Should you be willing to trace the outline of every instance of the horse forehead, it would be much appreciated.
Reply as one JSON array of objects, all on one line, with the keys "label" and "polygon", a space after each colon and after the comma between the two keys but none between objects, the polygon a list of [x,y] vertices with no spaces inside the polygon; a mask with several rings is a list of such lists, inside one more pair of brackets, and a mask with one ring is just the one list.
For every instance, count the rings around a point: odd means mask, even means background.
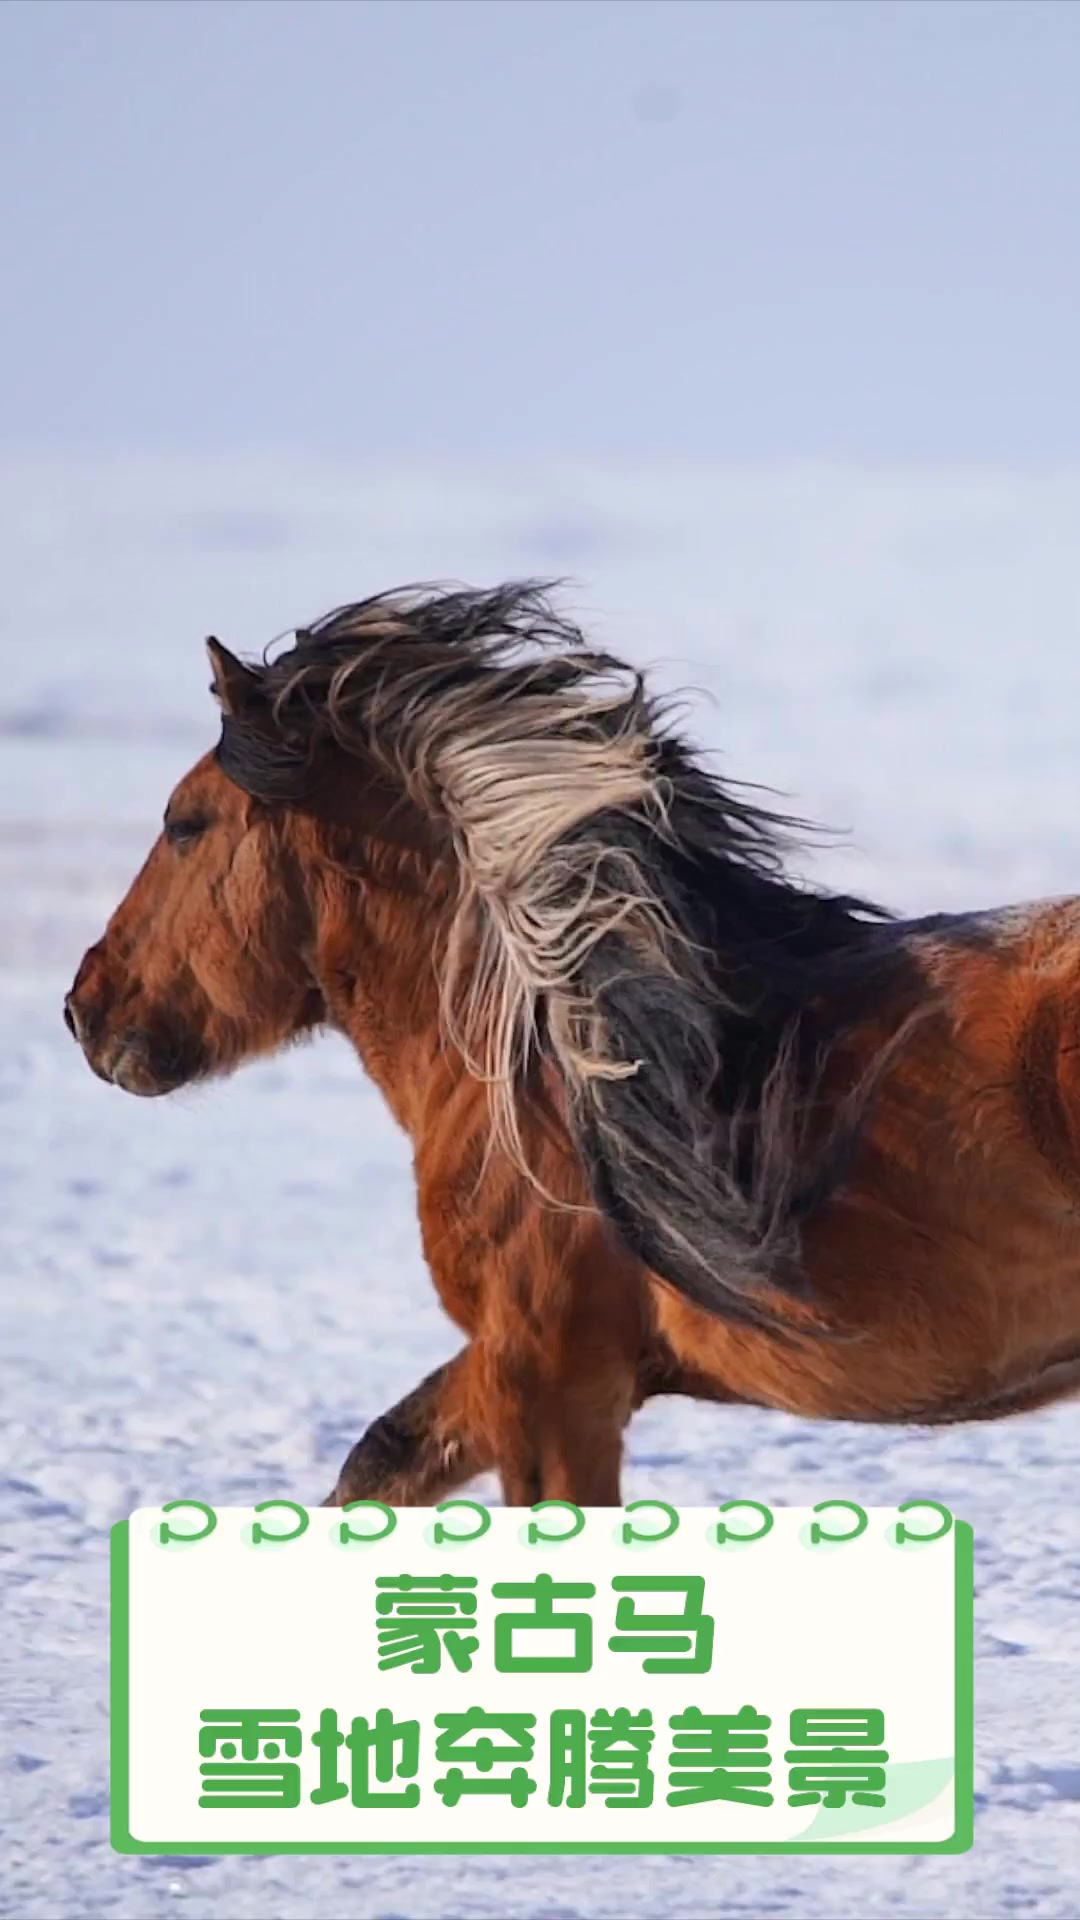
[{"label": "horse forehead", "polygon": [[221,769],[215,750],[210,749],[184,773],[173,788],[172,799],[225,806],[233,805],[239,810],[244,798],[242,791]]}]

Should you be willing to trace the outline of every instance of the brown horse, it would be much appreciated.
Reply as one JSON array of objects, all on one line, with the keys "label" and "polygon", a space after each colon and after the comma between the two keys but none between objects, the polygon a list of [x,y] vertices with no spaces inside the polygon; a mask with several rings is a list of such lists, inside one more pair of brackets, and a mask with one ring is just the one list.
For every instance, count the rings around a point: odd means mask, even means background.
[{"label": "brown horse", "polygon": [[420,590],[372,599],[328,615],[271,664],[247,667],[210,641],[222,737],[175,788],[147,863],[80,967],[64,1013],[96,1074],[133,1094],[163,1094],[329,1025],[348,1036],[413,1144],[423,1247],[442,1301],[469,1344],[365,1434],[346,1462],[331,1500],[433,1501],[494,1464],[508,1502],[617,1503],[623,1428],[644,1397],[669,1391],[843,1419],[920,1422],[989,1417],[1040,1405],[1080,1386],[1080,902],[899,923],[874,906],[795,885],[782,869],[793,826],[702,769],[633,671],[588,647],[534,584],[480,592]]}]

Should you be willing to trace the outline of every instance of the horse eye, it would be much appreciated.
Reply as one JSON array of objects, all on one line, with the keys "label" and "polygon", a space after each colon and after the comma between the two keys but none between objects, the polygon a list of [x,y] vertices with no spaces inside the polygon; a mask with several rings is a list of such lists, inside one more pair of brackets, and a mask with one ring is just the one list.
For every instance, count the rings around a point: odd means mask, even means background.
[{"label": "horse eye", "polygon": [[185,818],[176,818],[164,822],[164,836],[171,845],[184,845],[199,837],[206,829],[209,823],[205,818],[192,816]]}]

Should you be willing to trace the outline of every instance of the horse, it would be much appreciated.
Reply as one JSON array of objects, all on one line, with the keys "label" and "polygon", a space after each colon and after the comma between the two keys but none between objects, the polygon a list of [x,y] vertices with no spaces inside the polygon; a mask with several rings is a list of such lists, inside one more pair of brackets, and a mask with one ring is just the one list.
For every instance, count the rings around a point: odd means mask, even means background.
[{"label": "horse", "polygon": [[705,765],[639,671],[590,643],[541,581],[483,589],[412,587],[337,608],[253,664],[208,641],[221,735],[174,788],[146,862],[78,970],[63,1013],[95,1074],[133,1096],[161,1096],[328,1028],[346,1036],[412,1143],[421,1243],[444,1309],[466,1336],[462,1350],[362,1434],[325,1503],[431,1504],[493,1467],[507,1504],[618,1505],[624,1430],[646,1398],[673,1393],[847,1421],[929,1423],[997,1417],[1046,1404],[1080,1389],[1080,900],[911,919],[793,878],[790,864],[808,829]]}]

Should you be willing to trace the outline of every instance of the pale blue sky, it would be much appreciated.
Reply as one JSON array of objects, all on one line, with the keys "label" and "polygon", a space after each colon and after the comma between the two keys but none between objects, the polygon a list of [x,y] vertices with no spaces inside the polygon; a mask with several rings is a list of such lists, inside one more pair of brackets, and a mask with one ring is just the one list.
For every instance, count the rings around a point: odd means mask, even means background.
[{"label": "pale blue sky", "polygon": [[601,454],[1059,463],[1080,453],[1080,5],[1062,0],[449,0],[8,0],[0,9],[2,439],[10,446],[182,449],[303,448],[353,456]]}]

